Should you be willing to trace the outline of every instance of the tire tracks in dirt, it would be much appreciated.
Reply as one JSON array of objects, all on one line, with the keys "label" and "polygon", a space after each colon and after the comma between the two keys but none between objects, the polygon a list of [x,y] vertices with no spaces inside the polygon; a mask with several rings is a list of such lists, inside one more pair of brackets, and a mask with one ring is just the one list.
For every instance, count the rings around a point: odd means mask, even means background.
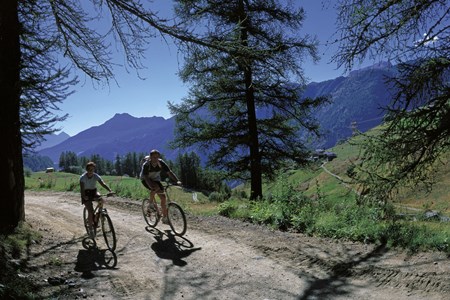
[{"label": "tire tracks in dirt", "polygon": [[[201,217],[188,216],[188,231],[184,239],[174,237],[163,224],[156,229],[145,228],[139,202],[119,198],[108,200],[107,207],[113,221],[118,238],[117,254],[118,262],[116,269],[108,269],[97,265],[90,271],[91,277],[82,275],[79,260],[90,253],[81,247],[81,240],[85,235],[82,223],[82,207],[79,202],[79,196],[71,193],[26,192],[26,217],[33,227],[44,235],[43,242],[32,247],[28,260],[28,275],[41,285],[41,294],[48,296],[60,295],[60,299],[72,299],[86,297],[92,299],[310,299],[447,299],[450,279],[450,265],[447,257],[442,253],[424,253],[413,255],[400,251],[389,250],[379,246],[309,237],[301,234],[273,231],[265,227],[219,217]],[[51,286],[43,279],[58,275],[72,284]]]}]

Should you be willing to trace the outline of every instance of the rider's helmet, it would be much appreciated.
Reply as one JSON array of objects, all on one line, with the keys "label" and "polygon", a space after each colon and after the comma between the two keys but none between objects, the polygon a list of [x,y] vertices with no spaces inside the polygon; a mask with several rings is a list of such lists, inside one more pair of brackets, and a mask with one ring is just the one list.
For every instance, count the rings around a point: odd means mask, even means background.
[{"label": "rider's helmet", "polygon": [[150,156],[154,155],[152,154],[158,154],[156,155],[160,156],[160,152],[158,150],[154,149],[150,151]]}]

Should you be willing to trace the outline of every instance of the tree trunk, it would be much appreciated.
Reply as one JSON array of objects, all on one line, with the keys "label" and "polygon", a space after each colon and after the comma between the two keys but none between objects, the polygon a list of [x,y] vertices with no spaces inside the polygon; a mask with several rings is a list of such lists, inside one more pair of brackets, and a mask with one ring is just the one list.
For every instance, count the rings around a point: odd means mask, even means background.
[{"label": "tree trunk", "polygon": [[19,40],[20,28],[18,17],[18,1],[14,0],[2,1],[2,6],[0,10],[0,90],[2,102],[2,108],[0,111],[0,126],[2,129],[2,139],[3,143],[0,158],[0,168],[4,175],[3,179],[0,184],[0,190],[2,194],[0,198],[0,233],[9,233],[25,218],[24,207],[24,179],[22,153],[22,145],[20,127],[20,48]]},{"label": "tree trunk", "polygon": [[[255,99],[253,85],[253,77],[251,65],[253,65],[247,61],[248,62],[241,62],[241,67],[244,71],[245,91],[246,102],[248,114],[248,124],[250,143],[249,147],[250,153],[250,164],[251,188],[250,199],[254,200],[262,197],[262,181],[261,158],[259,148],[259,141],[257,123]],[[249,16],[246,14],[244,1],[239,1],[239,8],[241,31],[240,39],[243,47],[248,48],[248,28]]]},{"label": "tree trunk", "polygon": [[259,142],[257,124],[256,112],[254,94],[253,89],[251,85],[251,71],[246,71],[246,97],[248,112],[248,117],[250,141],[250,161],[251,183],[251,192],[250,199],[254,200],[262,197],[262,181],[261,158],[259,148]]}]

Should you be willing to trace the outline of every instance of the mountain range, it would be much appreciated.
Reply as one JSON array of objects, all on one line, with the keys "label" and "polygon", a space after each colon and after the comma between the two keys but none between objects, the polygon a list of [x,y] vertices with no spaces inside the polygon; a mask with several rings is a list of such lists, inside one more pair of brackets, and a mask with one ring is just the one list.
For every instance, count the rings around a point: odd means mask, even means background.
[{"label": "mountain range", "polygon": [[338,142],[346,139],[351,136],[354,130],[364,132],[378,125],[383,121],[384,111],[382,108],[387,106],[391,102],[392,96],[392,90],[389,84],[386,80],[396,74],[396,68],[389,63],[385,62],[351,72],[348,77],[339,77],[335,79],[317,83],[312,83],[308,85],[304,93],[304,97],[316,97],[325,95],[329,95],[332,100],[331,104],[320,108],[315,114],[316,119],[319,120],[320,125],[324,134],[323,138],[313,142],[314,146],[326,149],[332,147]]},{"label": "mountain range", "polygon": [[34,151],[39,151],[46,148],[49,148],[63,142],[64,141],[69,138],[71,136],[64,132],[61,132],[57,134],[49,134],[44,136],[45,140],[41,142],[41,144],[35,147]]},{"label": "mountain range", "polygon": [[[312,143],[311,147],[329,148],[335,145],[338,141],[351,137],[354,127],[363,132],[380,124],[383,118],[383,112],[380,108],[387,105],[391,100],[390,90],[387,85],[386,78],[395,74],[395,67],[388,63],[381,63],[366,68],[351,72],[348,76],[343,76],[322,82],[315,82],[308,84],[304,92],[303,97],[315,97],[327,95],[331,97],[332,102],[316,111],[315,116],[321,126],[324,136]],[[158,116],[137,118],[125,113],[117,113],[111,119],[100,125],[89,128],[56,144],[38,151],[39,155],[50,157],[53,162],[57,163],[62,152],[69,151],[74,152],[79,156],[89,156],[93,154],[98,154],[106,159],[114,160],[117,155],[123,155],[129,152],[147,153],[152,149],[158,149],[165,155],[166,159],[174,160],[180,151],[168,148],[168,143],[173,139],[175,126],[175,117],[167,119]]]}]

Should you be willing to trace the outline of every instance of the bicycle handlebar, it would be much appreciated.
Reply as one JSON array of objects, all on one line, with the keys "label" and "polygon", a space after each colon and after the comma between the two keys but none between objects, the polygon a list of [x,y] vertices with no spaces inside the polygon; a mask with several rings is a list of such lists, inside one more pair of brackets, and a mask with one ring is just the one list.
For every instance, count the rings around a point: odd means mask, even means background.
[{"label": "bicycle handlebar", "polygon": [[176,183],[171,182],[167,181],[163,181],[162,184],[163,184],[163,188],[164,192],[167,192],[170,188],[171,187],[173,186],[182,188],[183,186]]},{"label": "bicycle handlebar", "polygon": [[162,182],[166,188],[172,186],[177,186],[182,187],[182,184],[175,183],[167,181],[164,181]]}]

